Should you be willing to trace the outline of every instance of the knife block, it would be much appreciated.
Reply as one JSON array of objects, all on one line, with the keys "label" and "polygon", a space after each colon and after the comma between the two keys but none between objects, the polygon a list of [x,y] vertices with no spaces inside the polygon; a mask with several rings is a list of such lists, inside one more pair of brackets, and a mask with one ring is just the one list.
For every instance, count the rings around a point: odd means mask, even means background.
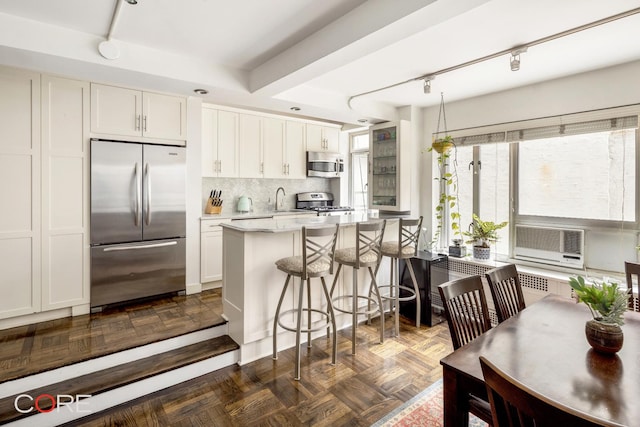
[{"label": "knife block", "polygon": [[222,209],[222,206],[215,206],[213,205],[214,201],[214,199],[210,197],[209,196],[205,209],[205,213],[208,214],[220,214]]}]

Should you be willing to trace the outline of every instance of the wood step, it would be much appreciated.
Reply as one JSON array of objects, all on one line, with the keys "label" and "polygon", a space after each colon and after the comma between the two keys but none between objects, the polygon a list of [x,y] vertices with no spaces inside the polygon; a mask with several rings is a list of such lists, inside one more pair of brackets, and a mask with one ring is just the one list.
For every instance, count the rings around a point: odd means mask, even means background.
[{"label": "wood step", "polygon": [[[19,393],[28,395],[34,398],[43,394],[54,396],[61,395],[75,396],[79,394],[93,396],[182,367],[221,355],[238,349],[239,347],[229,336],[225,335],[219,337],[171,350],[117,366],[67,380]],[[22,413],[16,410],[14,404],[17,394],[0,399],[0,425],[37,414],[44,415],[35,410],[28,413]],[[38,401],[41,412],[51,408],[50,399],[44,398]],[[34,403],[23,397],[24,407],[30,407]]]}]

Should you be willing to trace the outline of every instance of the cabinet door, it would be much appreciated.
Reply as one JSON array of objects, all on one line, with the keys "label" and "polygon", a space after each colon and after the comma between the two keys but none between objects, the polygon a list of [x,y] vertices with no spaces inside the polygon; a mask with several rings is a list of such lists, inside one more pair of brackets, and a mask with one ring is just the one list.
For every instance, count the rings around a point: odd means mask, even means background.
[{"label": "cabinet door", "polygon": [[296,179],[302,179],[306,178],[306,162],[305,131],[305,126],[303,123],[288,121],[286,123],[286,164],[287,178]]},{"label": "cabinet door", "polygon": [[339,139],[340,131],[338,128],[328,127],[323,127],[323,137],[326,151],[331,152],[339,152]]},{"label": "cabinet door", "polygon": [[142,136],[142,92],[134,90],[96,84],[91,84],[91,131],[96,133],[131,136]]},{"label": "cabinet door", "polygon": [[217,176],[218,164],[217,154],[218,138],[217,130],[218,126],[218,110],[207,108],[202,108],[202,124],[201,147],[201,160],[202,176],[209,177],[213,177]]},{"label": "cabinet door", "polygon": [[311,151],[325,151],[322,128],[321,126],[313,124],[306,124],[306,150]]},{"label": "cabinet door", "polygon": [[40,248],[41,244],[40,235],[40,162],[41,158],[40,135],[40,78],[38,74],[0,67],[0,115],[2,123],[0,127],[0,199],[3,207],[0,211],[0,271],[2,275],[0,282],[0,318],[4,318],[28,314],[40,311],[41,267]]},{"label": "cabinet door", "polygon": [[143,92],[143,99],[142,135],[146,137],[175,140],[186,140],[186,98]]},{"label": "cabinet door", "polygon": [[42,220],[42,309],[47,310],[80,305],[89,303],[89,188],[82,183],[89,181],[89,83],[85,82],[48,76],[42,76]]},{"label": "cabinet door", "polygon": [[246,178],[261,178],[263,175],[262,152],[262,118],[257,116],[241,114],[239,118],[239,152],[242,153],[242,161],[239,162],[239,177]]},{"label": "cabinet door", "polygon": [[207,228],[209,231],[201,233],[201,283],[205,283],[215,281],[222,280],[223,276],[222,271],[222,227],[218,226]]},{"label": "cabinet door", "polygon": [[219,110],[217,123],[218,127],[217,134],[217,142],[218,176],[223,177],[238,177],[238,113]]},{"label": "cabinet door", "polygon": [[264,178],[281,178],[285,177],[286,169],[285,146],[285,120],[270,118],[264,118],[264,125],[263,152]]}]

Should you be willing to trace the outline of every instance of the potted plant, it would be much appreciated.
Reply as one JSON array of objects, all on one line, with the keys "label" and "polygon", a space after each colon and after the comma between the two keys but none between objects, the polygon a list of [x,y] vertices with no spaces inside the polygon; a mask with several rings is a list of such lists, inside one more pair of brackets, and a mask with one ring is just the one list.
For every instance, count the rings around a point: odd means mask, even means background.
[{"label": "potted plant", "polygon": [[449,134],[444,137],[435,139],[432,143],[432,149],[440,154],[447,153],[450,149],[454,147],[453,139]]},{"label": "potted plant", "polygon": [[498,236],[497,231],[505,227],[509,223],[505,221],[498,224],[490,221],[483,221],[475,214],[473,214],[473,221],[470,227],[469,231],[462,233],[466,236],[471,238],[464,243],[469,243],[473,244],[473,255],[475,259],[484,260],[488,260],[490,257],[490,244],[498,240]]},{"label": "potted plant", "polygon": [[595,351],[606,354],[613,354],[621,349],[623,342],[623,333],[620,326],[624,324],[623,316],[628,307],[628,290],[622,292],[618,287],[618,283],[605,281],[588,284],[582,276],[570,277],[569,282],[580,302],[585,303],[590,309],[593,319],[587,321],[585,327],[585,334],[589,343]]},{"label": "potted plant", "polygon": [[432,241],[430,247],[434,248],[440,239],[444,222],[447,212],[451,220],[450,225],[454,237],[461,235],[460,224],[460,216],[458,204],[458,178],[455,158],[451,169],[450,164],[450,151],[455,145],[451,136],[444,136],[446,137],[434,140],[429,151],[437,151],[438,176],[433,179],[438,182],[439,191],[438,202],[435,208],[435,214],[436,224]]}]

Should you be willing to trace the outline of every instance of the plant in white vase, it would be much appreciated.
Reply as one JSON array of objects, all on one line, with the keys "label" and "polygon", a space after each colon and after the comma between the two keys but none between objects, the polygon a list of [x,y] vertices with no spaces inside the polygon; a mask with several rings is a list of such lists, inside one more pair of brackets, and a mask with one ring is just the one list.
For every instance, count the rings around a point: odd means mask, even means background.
[{"label": "plant in white vase", "polygon": [[486,260],[490,258],[490,244],[496,242],[498,239],[497,231],[507,226],[508,222],[506,221],[497,224],[490,221],[483,221],[475,214],[473,214],[473,221],[468,231],[462,233],[469,238],[471,238],[464,243],[473,244],[473,253],[475,259]]}]

